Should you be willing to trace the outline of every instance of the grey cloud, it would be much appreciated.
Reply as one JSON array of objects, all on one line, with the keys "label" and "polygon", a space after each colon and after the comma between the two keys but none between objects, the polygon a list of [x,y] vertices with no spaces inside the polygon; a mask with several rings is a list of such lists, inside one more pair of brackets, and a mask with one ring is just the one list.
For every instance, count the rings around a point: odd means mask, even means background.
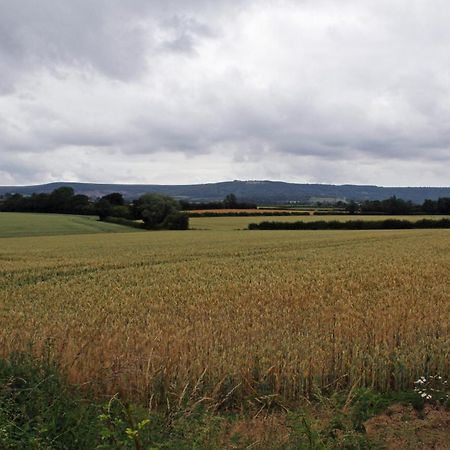
[{"label": "grey cloud", "polygon": [[162,42],[161,47],[163,50],[167,50],[184,53],[195,53],[195,48],[199,40],[203,38],[212,38],[216,36],[216,32],[206,24],[198,21],[197,19],[191,17],[175,15],[161,22],[161,27],[167,30],[168,37]]},{"label": "grey cloud", "polygon": [[7,35],[9,39],[1,41],[0,48],[2,59],[7,58],[18,66],[18,72],[25,70],[31,71],[35,68],[44,67],[48,69],[59,66],[90,67],[108,75],[126,79],[142,72],[145,68],[143,57],[146,45],[145,27],[139,23],[139,14],[142,8],[118,8],[117,2],[93,1],[80,0],[74,3],[68,0],[31,2],[25,0],[5,1],[0,2],[0,35]]},{"label": "grey cloud", "polygon": [[[37,2],[30,2],[26,0],[0,0],[0,66],[9,67],[9,71],[13,71],[15,76],[3,78],[3,90],[25,72],[41,67],[48,69],[63,66],[97,70],[107,76],[128,81],[141,77],[147,68],[149,58],[155,53],[163,49],[175,51],[192,51],[195,47],[196,40],[201,37],[210,37],[214,34],[208,25],[192,15],[202,11],[202,2],[194,2],[189,8],[189,3],[181,0],[159,2],[143,0],[94,0],[41,0]],[[158,36],[168,32],[173,36],[165,42],[158,42]],[[220,9],[222,1],[217,1],[217,8]]]},{"label": "grey cloud", "polygon": [[[347,182],[332,170],[356,178],[351,168],[357,166],[369,183],[377,182],[367,167],[385,168],[395,182],[390,168],[402,163],[411,169],[411,183],[417,183],[418,173],[428,184],[443,184],[445,175],[436,167],[450,161],[450,44],[449,13],[443,0],[437,2],[393,0],[367,1],[343,0],[338,4],[330,0],[222,1],[77,0],[43,0],[31,3],[25,0],[0,0],[0,131],[0,177],[23,179],[29,174],[23,155],[32,160],[40,177],[57,179],[64,166],[52,167],[52,155],[71,154],[69,174],[81,179],[86,175],[82,164],[100,165],[106,157],[113,177],[119,176],[121,161],[131,175],[142,160],[160,167],[160,179],[191,171],[194,179],[221,165],[230,178],[243,177],[297,176],[306,180]],[[173,162],[178,154],[183,168],[175,168]]]}]

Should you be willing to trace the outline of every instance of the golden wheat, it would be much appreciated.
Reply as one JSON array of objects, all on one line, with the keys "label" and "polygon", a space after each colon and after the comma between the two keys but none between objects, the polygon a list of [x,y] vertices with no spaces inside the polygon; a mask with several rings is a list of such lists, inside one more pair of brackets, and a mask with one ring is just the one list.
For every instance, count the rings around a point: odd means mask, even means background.
[{"label": "golden wheat", "polygon": [[2,355],[30,348],[38,355],[50,350],[75,383],[92,383],[99,393],[109,394],[120,390],[139,400],[152,398],[155,402],[164,401],[172,394],[182,398],[186,391],[220,401],[238,402],[244,398],[267,395],[286,400],[296,400],[316,386],[337,388],[356,385],[400,389],[410,387],[417,376],[430,372],[448,374],[450,275],[450,232],[446,230],[403,230],[367,232],[211,231],[162,232],[0,239],[0,341]]}]

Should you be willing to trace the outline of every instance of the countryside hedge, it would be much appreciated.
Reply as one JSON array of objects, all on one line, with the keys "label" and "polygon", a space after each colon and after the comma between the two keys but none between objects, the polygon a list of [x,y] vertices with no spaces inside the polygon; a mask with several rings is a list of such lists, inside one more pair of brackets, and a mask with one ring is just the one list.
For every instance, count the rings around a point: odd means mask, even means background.
[{"label": "countryside hedge", "polygon": [[259,223],[252,223],[248,225],[248,230],[368,230],[391,229],[425,229],[450,228],[450,219],[433,220],[429,219],[424,219],[415,221],[392,219],[368,221],[361,220],[339,221],[321,221],[305,222],[301,221],[293,222],[288,222],[266,221]]}]

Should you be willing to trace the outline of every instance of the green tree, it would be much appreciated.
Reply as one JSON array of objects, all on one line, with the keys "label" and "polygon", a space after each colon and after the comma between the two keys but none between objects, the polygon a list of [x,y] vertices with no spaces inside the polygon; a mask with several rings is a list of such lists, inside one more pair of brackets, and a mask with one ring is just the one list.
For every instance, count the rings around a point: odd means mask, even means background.
[{"label": "green tree", "polygon": [[189,218],[187,214],[178,211],[172,213],[167,216],[164,222],[163,228],[171,230],[184,230],[188,229],[189,222]]},{"label": "green tree", "polygon": [[102,199],[106,200],[113,206],[122,206],[125,204],[123,195],[122,194],[117,192],[113,192],[102,197]]},{"label": "green tree", "polygon": [[442,197],[444,198],[439,198],[437,201],[437,209],[440,214],[450,214],[450,198]]},{"label": "green tree", "polygon": [[[183,214],[179,212],[180,208],[180,204],[174,199],[168,196],[154,193],[145,194],[135,201],[133,205],[133,210],[135,218],[143,221],[146,229],[161,229],[165,228],[172,229],[180,229],[181,224],[184,219],[180,218]],[[185,228],[187,228],[187,222],[185,219]]]},{"label": "green tree", "polygon": [[112,213],[113,207],[109,201],[103,198],[101,198],[96,202],[95,207],[96,210],[100,220],[104,220],[108,217],[112,215]]},{"label": "green tree", "polygon": [[423,203],[422,208],[423,212],[424,212],[428,214],[433,214],[437,212],[438,208],[438,206],[437,201],[434,201],[430,199],[426,199]]},{"label": "green tree", "polygon": [[231,193],[224,198],[223,203],[225,208],[227,208],[232,209],[236,207],[238,202],[236,197],[235,194]]},{"label": "green tree", "polygon": [[347,205],[346,209],[349,213],[350,214],[355,214],[358,210],[358,205],[355,201],[352,201]]},{"label": "green tree", "polygon": [[74,189],[70,187],[61,187],[52,191],[49,196],[49,206],[50,212],[63,213],[70,212],[72,199],[74,195]]}]

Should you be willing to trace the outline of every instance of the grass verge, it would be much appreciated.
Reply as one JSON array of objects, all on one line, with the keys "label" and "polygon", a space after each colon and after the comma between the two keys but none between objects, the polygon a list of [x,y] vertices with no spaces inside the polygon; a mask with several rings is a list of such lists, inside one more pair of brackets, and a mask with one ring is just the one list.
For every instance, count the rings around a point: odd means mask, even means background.
[{"label": "grass verge", "polygon": [[[380,393],[367,389],[356,389],[346,392],[324,394],[318,390],[314,396],[293,408],[272,408],[269,402],[245,411],[210,410],[200,404],[190,405],[175,401],[163,410],[153,411],[140,405],[130,404],[118,393],[105,401],[89,399],[89,392],[68,384],[60,370],[47,359],[36,360],[25,354],[16,354],[6,359],[0,359],[0,448],[5,449],[159,449],[242,449],[246,448],[265,449],[393,448],[397,445],[404,445],[412,435],[418,445],[438,445],[448,439],[449,407],[429,404],[415,392]],[[402,425],[416,423],[417,432],[411,435],[411,424],[407,429],[394,420],[396,414],[402,416]],[[420,434],[424,423],[436,429],[424,436]],[[389,425],[383,417],[390,419],[396,428],[391,434],[395,438],[390,440]]]}]

